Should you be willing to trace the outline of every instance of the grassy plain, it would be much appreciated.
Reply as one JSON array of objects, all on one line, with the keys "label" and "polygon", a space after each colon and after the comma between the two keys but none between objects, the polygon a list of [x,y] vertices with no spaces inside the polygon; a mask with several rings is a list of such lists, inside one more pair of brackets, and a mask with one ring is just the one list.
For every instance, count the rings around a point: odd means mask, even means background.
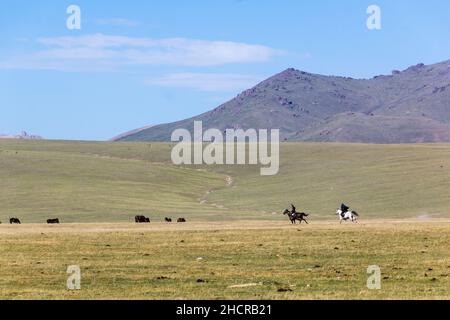
[{"label": "grassy plain", "polygon": [[[170,161],[171,143],[126,143],[0,140],[0,222],[0,298],[9,299],[298,299],[450,299],[450,144],[410,145],[382,145],[287,143],[281,145],[280,174],[270,177],[261,177],[258,166],[173,166]],[[279,213],[293,201],[298,209],[310,213],[310,225],[293,226]],[[341,202],[346,202],[361,214],[361,224],[339,225],[334,213]],[[66,290],[67,269],[68,265],[80,265],[82,272],[82,291]],[[368,290],[366,286],[368,265],[379,265],[382,272],[382,290]],[[135,214],[145,214],[153,220],[150,225],[135,225],[132,221]],[[165,216],[187,218],[187,224],[165,224],[161,222]],[[19,217],[24,224],[18,226],[6,225],[10,217]],[[62,225],[45,226],[46,219],[59,217]]]},{"label": "grassy plain", "polygon": [[[419,221],[389,220],[375,222],[374,220],[356,225],[340,225],[334,222],[318,222],[310,225],[292,226],[283,222],[267,221],[206,222],[168,225],[160,223],[137,225],[128,223],[87,224],[0,226],[0,298],[5,299],[389,299],[450,299],[450,220],[423,222]],[[68,265],[79,265],[81,269],[81,291],[66,290],[67,271]],[[366,286],[368,265],[378,265],[381,269],[381,290],[369,290]]]}]

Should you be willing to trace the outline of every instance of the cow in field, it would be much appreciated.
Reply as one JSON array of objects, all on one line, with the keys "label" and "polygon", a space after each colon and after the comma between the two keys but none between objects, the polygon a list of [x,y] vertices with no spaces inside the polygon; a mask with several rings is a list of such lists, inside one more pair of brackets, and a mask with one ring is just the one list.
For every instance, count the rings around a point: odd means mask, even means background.
[{"label": "cow in field", "polygon": [[47,224],[59,224],[60,222],[58,218],[54,219],[49,219],[47,220]]},{"label": "cow in field", "polygon": [[142,215],[137,215],[135,218],[135,222],[138,223],[150,223],[150,219]]},{"label": "cow in field", "polygon": [[170,223],[172,222],[172,219],[167,217],[165,218],[165,222]]},{"label": "cow in field", "polygon": [[185,223],[186,221],[186,219],[184,218],[178,218],[177,221],[179,223]]},{"label": "cow in field", "polygon": [[10,224],[21,224],[21,221],[17,218],[10,218]]}]

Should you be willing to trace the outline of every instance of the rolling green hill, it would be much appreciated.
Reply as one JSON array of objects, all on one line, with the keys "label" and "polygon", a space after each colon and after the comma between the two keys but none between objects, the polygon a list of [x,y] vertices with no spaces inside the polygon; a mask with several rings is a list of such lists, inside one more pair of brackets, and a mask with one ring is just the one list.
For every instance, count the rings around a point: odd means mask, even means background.
[{"label": "rolling green hill", "polygon": [[43,222],[48,218],[59,217],[64,222],[99,222],[132,221],[135,214],[145,214],[158,221],[166,216],[177,217],[182,216],[190,220],[273,219],[287,219],[278,214],[292,202],[296,203],[298,209],[311,213],[311,219],[333,219],[336,208],[344,201],[361,214],[362,218],[450,218],[450,144],[410,145],[376,145],[309,143],[286,143],[281,145],[280,171],[278,175],[270,177],[259,176],[259,166],[226,166],[180,167],[170,164],[171,143],[127,143],[0,140],[0,221],[5,223],[9,217],[18,217],[26,223]]}]

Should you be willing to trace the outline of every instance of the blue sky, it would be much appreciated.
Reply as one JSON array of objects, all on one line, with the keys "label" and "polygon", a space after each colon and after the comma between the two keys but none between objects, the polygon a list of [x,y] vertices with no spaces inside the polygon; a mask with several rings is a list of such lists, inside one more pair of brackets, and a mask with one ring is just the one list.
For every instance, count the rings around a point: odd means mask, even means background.
[{"label": "blue sky", "polygon": [[[3,0],[0,4],[0,133],[13,134],[24,130],[52,139],[106,140],[122,132],[147,125],[175,121],[210,110],[271,75],[291,67],[315,73],[340,75],[365,78],[401,69],[420,62],[430,64],[450,59],[450,2],[446,0],[371,0],[317,0],[313,1],[287,0],[223,0],[121,1]],[[377,4],[382,10],[382,30],[367,30],[367,6]],[[81,30],[68,30],[66,9],[71,3],[81,7]]]}]

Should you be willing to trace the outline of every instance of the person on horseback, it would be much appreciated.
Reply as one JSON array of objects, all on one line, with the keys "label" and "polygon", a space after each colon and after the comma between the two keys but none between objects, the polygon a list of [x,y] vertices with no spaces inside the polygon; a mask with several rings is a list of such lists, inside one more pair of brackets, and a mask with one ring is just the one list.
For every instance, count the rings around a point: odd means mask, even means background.
[{"label": "person on horseback", "polygon": [[291,209],[292,207],[291,214],[294,214],[298,212],[296,212],[296,208],[292,203],[291,205]]},{"label": "person on horseback", "polygon": [[347,213],[350,208],[351,207],[349,207],[346,205],[342,203],[341,206],[341,214],[342,218],[344,218],[346,213]]},{"label": "person on horseback", "polygon": [[287,209],[283,212],[284,215],[288,215],[289,218],[292,224],[295,224],[298,220],[301,224],[303,220],[306,224],[308,224],[308,221],[304,218],[309,216],[310,215],[302,212],[300,213],[296,211],[296,207],[292,204],[291,205],[291,210]]}]

